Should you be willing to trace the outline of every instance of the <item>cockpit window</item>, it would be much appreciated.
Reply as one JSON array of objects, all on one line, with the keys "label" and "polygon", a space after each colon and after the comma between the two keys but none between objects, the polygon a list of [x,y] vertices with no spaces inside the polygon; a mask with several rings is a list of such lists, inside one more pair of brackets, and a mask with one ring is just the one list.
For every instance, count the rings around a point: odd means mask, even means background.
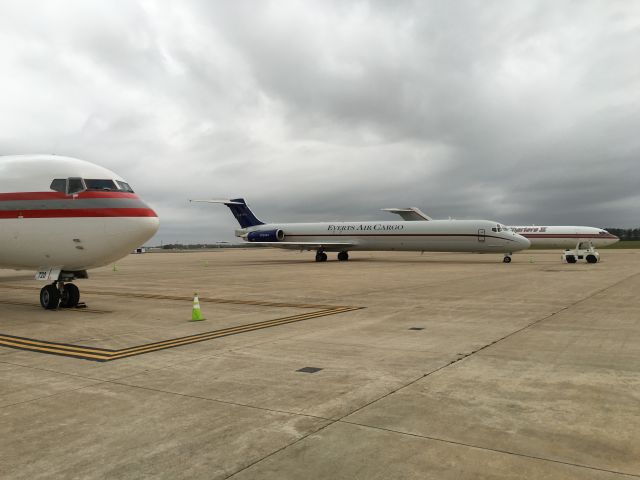
[{"label": "cockpit window", "polygon": [[88,190],[97,191],[95,190],[104,191],[117,191],[118,189],[113,180],[109,179],[85,179],[85,183]]},{"label": "cockpit window", "polygon": [[123,181],[116,180],[116,182],[119,188],[119,190],[124,191],[130,193],[134,193],[134,192],[128,183],[127,183]]},{"label": "cockpit window", "polygon": [[50,188],[51,190],[63,193],[66,193],[66,179],[54,179],[51,183]]},{"label": "cockpit window", "polygon": [[67,179],[67,183],[66,194],[71,195],[78,194],[86,190],[87,188],[82,178],[76,177],[71,177]]}]

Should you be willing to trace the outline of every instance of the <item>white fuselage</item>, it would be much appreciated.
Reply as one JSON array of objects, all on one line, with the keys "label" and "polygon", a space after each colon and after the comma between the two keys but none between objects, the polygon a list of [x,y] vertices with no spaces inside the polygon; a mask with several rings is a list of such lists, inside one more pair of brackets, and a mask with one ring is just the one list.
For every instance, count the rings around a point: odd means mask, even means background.
[{"label": "white fuselage", "polygon": [[[79,271],[106,265],[123,257],[152,237],[158,229],[159,221],[157,216],[133,191],[120,189],[119,185],[126,185],[121,177],[106,169],[78,159],[48,155],[25,155],[19,156],[0,157],[0,268],[27,269],[33,270],[45,267],[55,267],[68,271]],[[50,189],[53,179],[77,178],[103,181],[111,179],[116,187],[112,190],[104,189],[87,190],[74,195]]]},{"label": "white fuselage", "polygon": [[596,248],[611,245],[619,241],[619,238],[602,229],[598,228],[581,226],[510,226],[511,230],[525,237],[530,240],[532,246],[554,248],[575,248],[578,243],[589,242]]},{"label": "white fuselage", "polygon": [[[282,230],[285,236],[283,242],[294,242],[327,243],[326,251],[354,250],[367,251],[422,251],[496,253],[506,253],[526,249],[531,245],[525,238],[508,230],[494,231],[499,224],[495,222],[483,220],[434,220],[427,222],[334,222],[312,223],[273,223],[247,228],[246,232]],[[329,246],[333,242],[344,242],[354,244],[348,248]]]}]

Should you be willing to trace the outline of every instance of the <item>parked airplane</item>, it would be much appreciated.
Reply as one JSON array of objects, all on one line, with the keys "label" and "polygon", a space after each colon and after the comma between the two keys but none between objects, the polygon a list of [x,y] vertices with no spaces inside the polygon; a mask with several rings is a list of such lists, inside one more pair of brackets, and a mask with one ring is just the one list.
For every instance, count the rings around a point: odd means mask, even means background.
[{"label": "parked airplane", "polygon": [[527,239],[509,230],[500,223],[486,220],[437,220],[422,223],[392,222],[334,222],[312,223],[264,223],[255,216],[242,198],[231,200],[191,200],[195,202],[218,203],[227,205],[241,226],[241,230],[236,230],[236,235],[251,244],[274,247],[305,250],[316,250],[316,262],[327,261],[327,252],[339,252],[337,257],[341,262],[349,259],[348,251],[434,251],[491,253],[505,253],[504,262],[510,262],[512,253],[529,247],[530,243]]},{"label": "parked airplane", "polygon": [[532,246],[545,246],[551,248],[575,248],[577,244],[587,242],[592,244],[595,248],[611,245],[619,241],[618,237],[603,229],[593,227],[579,226],[511,226],[510,228],[515,232],[527,238],[531,241]]},{"label": "parked airplane", "polygon": [[[508,226],[510,230],[523,236],[529,240],[532,246],[582,250],[586,245],[590,245],[595,248],[611,245],[619,241],[618,237],[603,229],[593,227],[579,226]],[[432,219],[416,207],[409,207],[405,208],[386,208],[382,210],[398,214],[406,221],[432,221]]]},{"label": "parked airplane", "polygon": [[37,269],[36,280],[52,281],[40,291],[40,303],[46,309],[78,306],[80,295],[78,287],[70,282],[78,278],[88,278],[87,270],[111,263],[127,255],[154,235],[160,225],[156,213],[143,202],[123,179],[109,170],[79,159],[50,155],[18,155],[0,157],[0,268],[10,268],[18,270]]}]

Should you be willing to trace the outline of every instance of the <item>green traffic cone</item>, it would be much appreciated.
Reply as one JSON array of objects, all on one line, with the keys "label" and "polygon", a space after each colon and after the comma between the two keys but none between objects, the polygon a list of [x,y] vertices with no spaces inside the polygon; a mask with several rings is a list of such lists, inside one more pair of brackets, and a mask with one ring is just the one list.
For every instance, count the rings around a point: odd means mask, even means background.
[{"label": "green traffic cone", "polygon": [[200,321],[204,320],[201,310],[199,302],[198,294],[194,292],[193,306],[192,313],[192,317],[191,321]]}]

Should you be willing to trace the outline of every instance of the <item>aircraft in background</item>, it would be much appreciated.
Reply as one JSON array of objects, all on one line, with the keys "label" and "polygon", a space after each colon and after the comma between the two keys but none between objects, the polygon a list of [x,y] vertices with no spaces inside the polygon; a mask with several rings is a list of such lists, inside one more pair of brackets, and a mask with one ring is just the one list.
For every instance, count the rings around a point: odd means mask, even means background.
[{"label": "aircraft in background", "polygon": [[236,235],[252,245],[304,250],[316,250],[316,262],[327,261],[327,252],[338,252],[337,258],[341,261],[349,260],[349,251],[429,251],[450,252],[505,253],[504,262],[510,262],[512,253],[529,247],[531,242],[497,222],[485,220],[434,220],[427,222],[370,222],[272,223],[265,223],[258,219],[249,208],[243,198],[228,200],[190,200],[194,202],[217,203],[227,205],[241,226]]},{"label": "aircraft in background", "polygon": [[[603,229],[583,226],[508,226],[510,230],[523,236],[529,240],[532,246],[581,250],[609,246],[619,241],[618,237]],[[400,215],[406,221],[432,221],[432,219],[416,207],[408,207],[404,208],[386,208],[382,210]]]},{"label": "aircraft in background", "polygon": [[9,268],[18,270],[31,269],[37,270],[36,279],[53,282],[40,289],[40,303],[45,309],[70,308],[79,305],[80,293],[78,287],[70,282],[78,278],[88,278],[87,270],[109,264],[125,256],[151,238],[158,230],[159,220],[155,212],[138,197],[127,182],[109,170],[79,159],[50,155],[16,155],[12,156],[0,156],[0,268]]}]

